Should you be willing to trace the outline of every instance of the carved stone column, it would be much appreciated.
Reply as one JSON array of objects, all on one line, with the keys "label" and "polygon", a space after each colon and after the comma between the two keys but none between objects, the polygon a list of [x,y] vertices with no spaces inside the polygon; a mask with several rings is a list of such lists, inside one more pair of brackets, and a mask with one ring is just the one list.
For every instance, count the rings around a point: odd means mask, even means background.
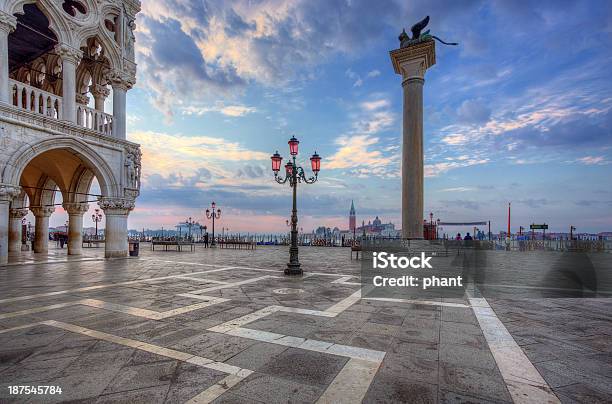
[{"label": "carved stone column", "polygon": [[110,92],[106,85],[95,84],[90,86],[90,91],[94,98],[95,105],[95,109],[99,111],[104,112],[104,104],[107,97],[109,96]]},{"label": "carved stone column", "polygon": [[18,209],[10,209],[9,238],[9,243],[8,252],[17,252],[21,251],[22,241],[22,219],[28,214],[28,209],[22,208]]},{"label": "carved stone column", "polygon": [[0,183],[0,265],[6,265],[8,262],[9,229],[9,207],[11,202],[20,192],[20,188],[10,184],[4,184]]},{"label": "carved stone column", "polygon": [[83,215],[89,210],[89,205],[85,203],[65,203],[61,206],[65,209],[69,216],[68,241],[68,255],[82,255],[82,241]]},{"label": "carved stone column", "polygon": [[49,229],[49,218],[51,214],[55,211],[55,207],[32,207],[31,210],[35,217],[35,235],[33,249],[35,253],[48,253]]},{"label": "carved stone column", "polygon": [[126,138],[126,94],[127,90],[131,89],[135,81],[133,77],[123,72],[118,71],[114,71],[109,74],[108,78],[113,90],[113,137],[125,140]]},{"label": "carved stone column", "polygon": [[9,75],[8,52],[8,35],[15,30],[17,22],[16,17],[0,11],[0,102],[8,103],[12,103],[11,97],[11,93],[9,85]]},{"label": "carved stone column", "polygon": [[134,207],[134,200],[127,198],[114,198],[102,197],[98,203],[101,209],[104,210],[106,218],[105,233],[105,258],[122,257],[127,256],[128,252],[127,225],[127,221],[129,213]]},{"label": "carved stone column", "polygon": [[63,105],[62,109],[63,113],[62,119],[71,122],[76,123],[76,69],[82,57],[82,51],[73,48],[65,44],[59,43],[55,48],[55,52],[61,57],[62,63],[62,101]]},{"label": "carved stone column", "polygon": [[402,75],[402,82],[404,103],[403,108],[402,180],[402,238],[418,239],[423,238],[423,211],[424,207],[423,196],[424,171],[423,162],[423,94],[424,76],[426,69],[435,64],[435,41],[431,40],[419,41],[395,50],[390,53],[395,72]]}]

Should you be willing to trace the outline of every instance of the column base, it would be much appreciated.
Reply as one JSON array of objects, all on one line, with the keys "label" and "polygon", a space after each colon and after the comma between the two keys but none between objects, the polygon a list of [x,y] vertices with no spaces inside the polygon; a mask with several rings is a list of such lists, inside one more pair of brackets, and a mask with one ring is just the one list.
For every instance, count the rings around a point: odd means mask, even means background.
[{"label": "column base", "polygon": [[128,251],[126,250],[120,250],[112,251],[106,250],[105,253],[105,258],[118,258],[127,257],[128,255]]},{"label": "column base", "polygon": [[301,269],[301,265],[298,263],[288,263],[287,266],[284,271],[285,275],[303,275],[303,270]]}]

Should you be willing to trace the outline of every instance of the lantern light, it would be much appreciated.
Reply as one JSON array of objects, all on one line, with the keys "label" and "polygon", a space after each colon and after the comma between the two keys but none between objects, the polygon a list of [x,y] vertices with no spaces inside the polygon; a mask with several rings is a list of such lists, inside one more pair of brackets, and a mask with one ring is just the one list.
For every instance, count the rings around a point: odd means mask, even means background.
[{"label": "lantern light", "polygon": [[293,175],[293,167],[294,169],[292,162],[288,162],[285,166],[286,172],[289,175]]},{"label": "lantern light", "polygon": [[278,152],[277,150],[275,154],[271,156],[272,164],[272,169],[275,174],[279,172],[282,160],[282,158]]},{"label": "lantern light", "polygon": [[291,155],[294,156],[298,154],[298,147],[299,141],[294,137],[296,136],[292,136],[288,143],[289,144],[290,152]]},{"label": "lantern light", "polygon": [[317,175],[320,170],[320,165],[321,157],[315,152],[310,159],[312,171]]}]

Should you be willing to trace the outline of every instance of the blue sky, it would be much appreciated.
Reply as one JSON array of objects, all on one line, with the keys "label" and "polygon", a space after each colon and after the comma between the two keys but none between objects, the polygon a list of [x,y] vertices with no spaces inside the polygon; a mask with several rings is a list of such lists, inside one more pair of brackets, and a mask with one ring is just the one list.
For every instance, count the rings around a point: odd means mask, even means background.
[{"label": "blue sky", "polygon": [[299,190],[300,226],[308,230],[323,223],[347,229],[349,204],[354,198],[359,222],[378,215],[385,221],[400,222],[401,78],[394,74],[388,53],[399,46],[398,33],[429,14],[431,32],[446,40],[460,42],[458,48],[436,45],[437,63],[425,75],[425,209],[445,221],[491,220],[494,232],[504,228],[507,202],[513,201],[513,225],[547,222],[553,231],[566,231],[571,223],[583,231],[612,230],[612,82],[609,71],[612,60],[612,10],[609,2],[585,1],[265,1],[206,1],[146,0],[137,19],[138,84],[128,94],[128,138],[143,145],[143,190],[130,220],[130,228],[170,226],[188,216],[202,219],[203,209],[214,200],[224,210],[222,223],[233,231],[285,231],[290,209],[290,188],[274,183],[269,157],[275,150],[287,157],[287,139],[294,134],[299,138],[303,161],[316,150],[323,158],[320,181]]}]

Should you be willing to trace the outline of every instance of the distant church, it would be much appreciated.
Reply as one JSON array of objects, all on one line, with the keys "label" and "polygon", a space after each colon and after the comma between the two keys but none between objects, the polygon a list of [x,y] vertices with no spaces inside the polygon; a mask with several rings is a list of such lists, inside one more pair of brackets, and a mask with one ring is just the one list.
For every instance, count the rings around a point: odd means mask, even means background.
[{"label": "distant church", "polygon": [[349,230],[350,232],[354,232],[356,229],[356,214],[354,204],[352,199],[351,204],[351,205],[349,213]]}]

